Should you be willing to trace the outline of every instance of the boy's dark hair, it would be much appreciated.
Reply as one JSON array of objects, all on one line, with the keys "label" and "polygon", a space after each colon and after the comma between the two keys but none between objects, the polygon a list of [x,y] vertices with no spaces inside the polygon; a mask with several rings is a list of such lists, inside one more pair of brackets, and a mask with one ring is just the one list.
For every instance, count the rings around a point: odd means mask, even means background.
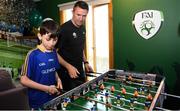
[{"label": "boy's dark hair", "polygon": [[53,38],[58,37],[58,33],[59,25],[53,20],[46,20],[42,22],[40,26],[40,34],[43,35],[50,33],[51,33],[50,39],[51,38]]},{"label": "boy's dark hair", "polygon": [[87,3],[83,1],[77,1],[74,6],[73,9],[76,7],[81,7],[79,8],[86,9],[88,12],[89,10],[89,8]]}]

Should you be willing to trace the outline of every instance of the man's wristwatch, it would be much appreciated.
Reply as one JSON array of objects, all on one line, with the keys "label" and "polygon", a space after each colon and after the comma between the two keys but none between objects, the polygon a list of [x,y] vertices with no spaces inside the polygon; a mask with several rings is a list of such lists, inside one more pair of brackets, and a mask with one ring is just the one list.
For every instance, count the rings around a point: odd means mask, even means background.
[{"label": "man's wristwatch", "polygon": [[84,61],[84,64],[89,64],[89,62],[88,61]]}]

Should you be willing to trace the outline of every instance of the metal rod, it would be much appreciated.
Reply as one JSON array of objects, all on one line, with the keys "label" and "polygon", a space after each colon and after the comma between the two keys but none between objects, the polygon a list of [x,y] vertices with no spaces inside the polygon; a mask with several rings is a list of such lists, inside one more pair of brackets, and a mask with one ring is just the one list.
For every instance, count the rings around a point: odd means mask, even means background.
[{"label": "metal rod", "polygon": [[[134,80],[142,82],[146,82],[150,81],[155,83],[159,83],[158,84],[160,83],[155,81],[149,80],[138,79],[136,78],[137,79],[133,78]],[[107,78],[107,79],[117,81],[122,81],[120,80],[111,78]],[[136,84],[140,84],[141,83],[136,83]],[[140,85],[144,85],[146,84],[142,84]],[[127,78],[126,76],[125,78]],[[133,83],[135,84],[135,82]],[[148,86],[147,84],[146,86]]]},{"label": "metal rod", "polygon": [[100,74],[100,75],[104,73],[94,72],[88,72],[86,73],[95,74]]},{"label": "metal rod", "polygon": [[161,93],[161,95],[168,96],[180,99],[180,96],[175,95],[166,93]]},{"label": "metal rod", "polygon": [[159,107],[154,107],[158,110],[168,111],[172,111],[171,110]]},{"label": "metal rod", "polygon": [[93,77],[97,77],[97,76],[90,73],[86,73],[86,76]]}]

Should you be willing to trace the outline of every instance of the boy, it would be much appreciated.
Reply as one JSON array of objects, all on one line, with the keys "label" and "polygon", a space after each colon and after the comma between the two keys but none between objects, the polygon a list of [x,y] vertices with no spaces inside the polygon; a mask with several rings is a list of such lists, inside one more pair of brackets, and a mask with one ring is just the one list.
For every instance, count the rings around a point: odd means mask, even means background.
[{"label": "boy", "polygon": [[58,56],[54,47],[57,42],[58,38],[57,37],[58,26],[56,22],[55,22],[51,19],[45,19],[41,24],[39,33],[37,34],[39,39],[41,43],[34,49],[30,51],[29,52],[26,57],[25,62],[22,69],[20,83],[28,87],[29,104],[32,110],[33,109],[37,109],[42,107],[44,103],[45,103],[53,99],[58,92],[58,89],[62,89],[62,86],[61,81],[56,72],[56,71],[59,67]]}]

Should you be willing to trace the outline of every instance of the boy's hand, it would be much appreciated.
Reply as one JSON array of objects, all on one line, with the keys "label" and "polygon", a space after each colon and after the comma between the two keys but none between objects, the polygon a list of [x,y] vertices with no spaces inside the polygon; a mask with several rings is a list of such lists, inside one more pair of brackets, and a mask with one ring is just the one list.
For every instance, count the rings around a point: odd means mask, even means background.
[{"label": "boy's hand", "polygon": [[57,84],[56,88],[59,89],[63,89],[61,80],[59,79],[57,80]]},{"label": "boy's hand", "polygon": [[58,91],[55,85],[52,85],[48,86],[48,92],[50,95],[53,94],[58,93]]}]

